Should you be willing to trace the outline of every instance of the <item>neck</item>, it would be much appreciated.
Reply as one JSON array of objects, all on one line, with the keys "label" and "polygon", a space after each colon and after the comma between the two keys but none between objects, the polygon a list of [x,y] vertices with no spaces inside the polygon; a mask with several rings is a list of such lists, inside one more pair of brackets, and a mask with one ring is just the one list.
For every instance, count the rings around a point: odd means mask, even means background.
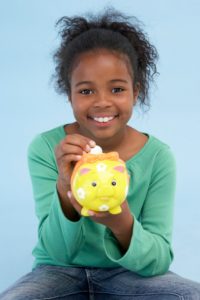
[{"label": "neck", "polygon": [[[100,146],[103,150],[103,152],[119,151],[126,143],[127,142],[130,129],[130,128],[131,127],[127,126],[124,128],[114,136],[111,138],[99,138],[99,140],[96,136],[94,139],[91,135],[90,138],[95,140],[96,144]],[[83,132],[78,123],[73,124],[76,128],[76,132],[77,132],[83,135],[88,136],[87,133]]]},{"label": "neck", "polygon": [[103,152],[110,152],[115,151],[119,152],[119,148],[120,150],[123,144],[124,146],[127,136],[127,129],[125,129],[123,133],[117,135],[110,139],[108,139],[100,140],[102,139],[96,140],[96,142],[103,150]]}]

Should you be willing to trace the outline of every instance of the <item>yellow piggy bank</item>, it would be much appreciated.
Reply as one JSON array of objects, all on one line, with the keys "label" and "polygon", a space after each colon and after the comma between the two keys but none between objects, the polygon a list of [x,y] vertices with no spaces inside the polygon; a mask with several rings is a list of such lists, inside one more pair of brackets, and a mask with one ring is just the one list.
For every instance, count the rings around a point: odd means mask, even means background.
[{"label": "yellow piggy bank", "polygon": [[71,186],[73,195],[82,207],[81,214],[84,216],[88,216],[88,210],[99,211],[108,211],[112,214],[117,214],[121,212],[121,204],[126,198],[128,192],[129,178],[125,163],[120,159],[117,152],[109,152],[111,153],[92,154],[88,153],[83,154],[82,158],[76,165],[73,171],[71,179]]}]

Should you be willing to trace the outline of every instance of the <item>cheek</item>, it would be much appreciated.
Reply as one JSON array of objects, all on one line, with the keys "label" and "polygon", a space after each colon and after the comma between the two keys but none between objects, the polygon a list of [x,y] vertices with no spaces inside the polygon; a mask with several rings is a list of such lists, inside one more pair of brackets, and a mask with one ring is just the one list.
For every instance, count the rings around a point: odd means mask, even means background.
[{"label": "cheek", "polygon": [[75,107],[73,109],[73,113],[76,120],[79,121],[80,121],[82,114],[82,112],[79,108]]},{"label": "cheek", "polygon": [[74,115],[78,115],[83,111],[83,107],[82,103],[83,105],[82,101],[78,100],[80,99],[74,98],[72,96],[71,101],[71,105]]},{"label": "cheek", "polygon": [[134,96],[133,91],[132,92],[131,88],[128,88],[126,92],[121,96],[123,97],[118,100],[120,100],[120,104],[123,108],[123,109],[128,111],[132,110],[132,109],[134,105],[136,100]]},{"label": "cheek", "polygon": [[133,110],[134,104],[130,101],[129,103],[125,102],[123,108],[124,106],[124,114],[127,116],[131,116],[133,112]]}]

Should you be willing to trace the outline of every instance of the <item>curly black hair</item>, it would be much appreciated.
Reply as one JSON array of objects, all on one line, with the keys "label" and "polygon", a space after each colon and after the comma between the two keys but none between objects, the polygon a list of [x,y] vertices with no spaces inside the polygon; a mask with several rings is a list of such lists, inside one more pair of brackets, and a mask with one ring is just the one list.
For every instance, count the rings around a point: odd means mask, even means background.
[{"label": "curly black hair", "polygon": [[144,33],[139,24],[140,23],[136,17],[129,17],[113,9],[110,8],[105,10],[102,14],[95,15],[91,14],[86,17],[74,16],[76,17],[69,17],[65,16],[58,20],[55,26],[60,26],[59,33],[61,37],[61,42],[60,46],[54,55],[54,60],[56,64],[55,72],[56,90],[60,93],[65,93],[70,97],[70,79],[74,64],[80,54],[89,51],[94,51],[98,49],[107,49],[127,56],[130,62],[133,76],[133,84],[139,83],[140,87],[140,92],[138,98],[140,104],[149,106],[149,92],[150,82],[154,82],[154,75],[158,74],[156,66],[158,55],[156,48],[150,43],[146,34]]}]

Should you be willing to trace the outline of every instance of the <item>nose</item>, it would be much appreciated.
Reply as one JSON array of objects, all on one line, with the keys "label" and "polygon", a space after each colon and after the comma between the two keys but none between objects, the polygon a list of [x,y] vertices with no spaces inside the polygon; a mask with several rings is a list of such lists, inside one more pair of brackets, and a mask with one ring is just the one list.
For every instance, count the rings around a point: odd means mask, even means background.
[{"label": "nose", "polygon": [[99,92],[96,96],[94,104],[94,107],[99,108],[97,107],[101,108],[102,106],[102,108],[109,107],[112,105],[111,102],[111,100],[107,94],[108,93],[103,92]]},{"label": "nose", "polygon": [[112,186],[108,184],[106,184],[104,183],[103,189],[101,185],[101,188],[100,186],[97,192],[97,197],[104,197],[106,193],[106,197],[110,197],[114,195],[114,190]]}]

